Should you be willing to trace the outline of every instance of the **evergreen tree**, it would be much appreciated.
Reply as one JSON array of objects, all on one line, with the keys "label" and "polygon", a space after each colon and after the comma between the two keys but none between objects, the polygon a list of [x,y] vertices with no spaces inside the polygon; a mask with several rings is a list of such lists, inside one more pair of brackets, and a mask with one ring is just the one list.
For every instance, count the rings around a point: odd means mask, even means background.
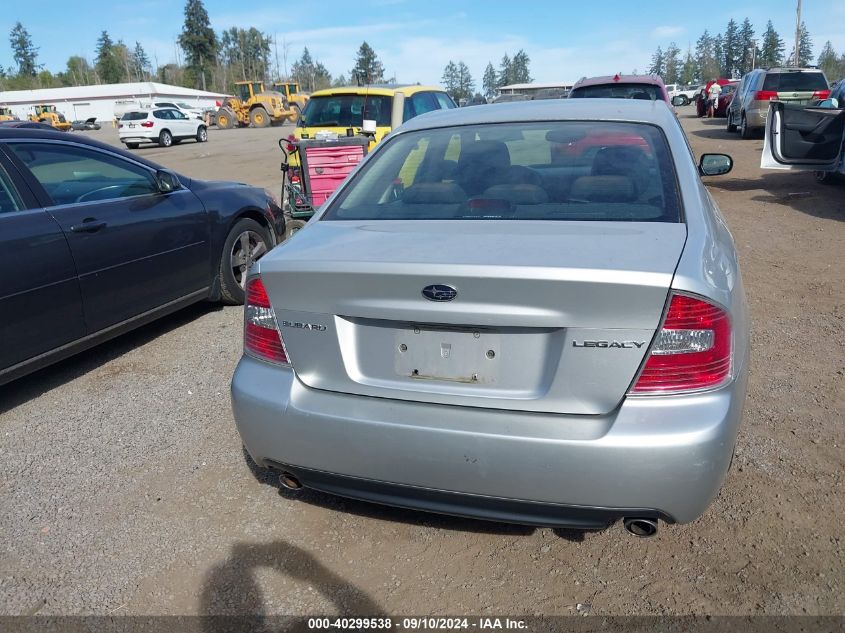
[{"label": "evergreen tree", "polygon": [[693,84],[698,76],[695,60],[690,47],[688,50],[684,59],[681,78],[681,82],[686,85]]},{"label": "evergreen tree", "polygon": [[675,42],[671,42],[664,55],[664,73],[662,76],[666,83],[676,83],[680,80],[682,72],[680,56],[681,52],[679,48]]},{"label": "evergreen tree", "polygon": [[532,79],[530,75],[530,59],[523,49],[520,49],[514,56],[511,63],[511,70],[510,75],[511,83],[531,83]]},{"label": "evergreen tree", "polygon": [[762,37],[762,43],[758,62],[757,66],[763,68],[775,67],[783,64],[784,44],[783,40],[774,29],[771,20],[769,20],[765,31]]},{"label": "evergreen tree", "polygon": [[140,42],[136,41],[134,50],[132,54],[131,64],[133,79],[137,81],[148,81],[151,73],[151,63],[145,51]]},{"label": "evergreen tree", "polygon": [[306,91],[314,91],[316,68],[310,53],[306,45],[300,58],[294,62],[291,68],[291,78],[302,86]]},{"label": "evergreen tree", "polygon": [[665,57],[661,47],[660,45],[652,56],[651,63],[648,70],[648,74],[658,75],[663,76],[665,69]]},{"label": "evergreen tree", "polygon": [[715,40],[706,29],[696,43],[695,56],[696,65],[700,81],[707,81],[719,74],[719,64],[715,56],[714,51]]},{"label": "evergreen tree", "polygon": [[482,87],[484,91],[484,97],[490,99],[494,97],[496,93],[497,81],[497,77],[495,69],[492,64],[493,63],[488,62],[483,75],[482,83]]},{"label": "evergreen tree", "polygon": [[358,51],[355,65],[351,71],[351,75],[358,85],[377,83],[384,81],[384,67],[374,51],[365,40]]},{"label": "evergreen tree", "polygon": [[739,28],[735,20],[731,19],[726,28],[722,41],[722,55],[718,57],[723,76],[729,78],[734,77],[738,72],[742,57],[742,43],[740,37]]},{"label": "evergreen tree", "polygon": [[804,22],[800,24],[799,47],[798,55],[796,57],[794,46],[790,54],[789,60],[791,66],[803,67],[809,65],[813,58],[812,48],[813,48],[811,38]]},{"label": "evergreen tree", "polygon": [[117,56],[115,50],[115,44],[111,39],[107,31],[103,30],[97,42],[95,70],[101,83],[119,83],[123,75],[120,61]]},{"label": "evergreen tree", "polygon": [[829,80],[833,80],[839,77],[840,72],[839,65],[839,61],[831,42],[827,41],[819,55],[817,60],[817,64]]},{"label": "evergreen tree", "polygon": [[497,77],[497,87],[500,87],[514,83],[512,80],[512,63],[509,55],[505,54],[501,61]]},{"label": "evergreen tree", "polygon": [[33,45],[31,37],[26,29],[20,22],[16,22],[10,33],[10,43],[13,54],[13,58],[18,67],[18,75],[22,77],[35,77],[38,71],[37,58],[38,48]]},{"label": "evergreen tree", "polygon": [[179,36],[178,41],[186,56],[187,68],[196,79],[196,85],[204,87],[207,80],[212,74],[212,69],[217,58],[219,46],[216,34],[211,27],[208,14],[201,0],[187,0],[184,11],[185,19],[182,32]]},{"label": "evergreen tree", "polygon": [[458,100],[457,94],[458,92],[458,67],[451,59],[444,69],[441,79],[441,83],[444,89],[454,100]]},{"label": "evergreen tree", "polygon": [[756,48],[756,43],[754,39],[754,29],[749,19],[745,18],[739,31],[739,36],[742,52],[739,60],[738,71],[739,75],[741,76],[752,70],[752,63],[756,62],[756,58],[759,57],[759,52]]}]

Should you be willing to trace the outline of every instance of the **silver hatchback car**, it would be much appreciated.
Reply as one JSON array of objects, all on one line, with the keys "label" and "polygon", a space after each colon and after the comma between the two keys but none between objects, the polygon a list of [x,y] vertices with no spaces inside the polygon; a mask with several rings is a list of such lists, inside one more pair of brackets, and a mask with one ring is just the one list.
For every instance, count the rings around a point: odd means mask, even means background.
[{"label": "silver hatchback car", "polygon": [[704,155],[696,166],[676,116],[663,101],[576,99],[509,104],[435,112],[407,122],[368,156],[301,232],[256,263],[246,287],[244,353],[231,382],[234,416],[247,451],[260,466],[277,469],[286,488],[304,487],[379,503],[478,518],[543,526],[600,529],[622,518],[631,534],[654,535],[659,521],[689,522],[701,515],[716,496],[732,460],[745,394],[749,346],[745,299],[733,240],[699,176],[727,173],[733,164],[727,155]]}]

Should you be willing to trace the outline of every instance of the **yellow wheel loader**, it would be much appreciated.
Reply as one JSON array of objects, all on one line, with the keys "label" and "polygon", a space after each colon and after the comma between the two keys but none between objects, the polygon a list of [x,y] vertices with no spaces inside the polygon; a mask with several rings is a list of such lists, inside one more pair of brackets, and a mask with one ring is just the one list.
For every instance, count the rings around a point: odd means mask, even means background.
[{"label": "yellow wheel loader", "polygon": [[218,128],[223,129],[248,126],[261,128],[282,123],[291,116],[291,112],[285,108],[284,101],[277,92],[266,92],[263,82],[241,81],[236,83],[236,96],[227,98],[216,114],[216,124]]},{"label": "yellow wheel loader", "polygon": [[0,121],[13,121],[18,119],[12,112],[11,108],[0,106]]},{"label": "yellow wheel loader", "polygon": [[310,98],[310,95],[301,91],[299,83],[278,82],[274,82],[273,86],[274,90],[280,93],[284,96],[289,109],[294,113],[290,118],[291,122],[296,122],[300,117],[302,111]]},{"label": "yellow wheel loader", "polygon": [[28,118],[30,121],[43,123],[50,125],[58,130],[68,132],[72,126],[70,122],[66,120],[65,116],[58,112],[55,105],[40,104],[33,106],[34,114],[29,114]]}]

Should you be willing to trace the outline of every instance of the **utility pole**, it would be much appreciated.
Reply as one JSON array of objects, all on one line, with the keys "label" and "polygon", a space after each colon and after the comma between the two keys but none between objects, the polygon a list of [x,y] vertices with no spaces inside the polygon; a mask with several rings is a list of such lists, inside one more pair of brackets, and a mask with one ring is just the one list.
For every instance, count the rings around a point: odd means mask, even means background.
[{"label": "utility pole", "polygon": [[795,44],[794,53],[794,66],[798,68],[799,64],[801,27],[801,0],[797,0],[796,19]]}]

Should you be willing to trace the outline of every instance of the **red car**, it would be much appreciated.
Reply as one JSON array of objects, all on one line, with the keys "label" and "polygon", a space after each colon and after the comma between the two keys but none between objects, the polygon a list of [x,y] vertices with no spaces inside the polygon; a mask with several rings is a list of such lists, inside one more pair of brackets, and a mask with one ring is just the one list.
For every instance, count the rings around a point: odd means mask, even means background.
[{"label": "red car", "polygon": [[728,109],[733,99],[739,82],[735,81],[722,86],[722,91],[717,100],[716,106],[714,110],[714,116],[719,117],[726,117]]},{"label": "red car", "polygon": [[[704,117],[707,113],[707,100],[710,87],[714,84],[713,80],[707,82],[700,92],[693,98],[696,104],[697,117]],[[737,84],[733,80],[725,78],[719,78],[714,81],[723,87],[729,84]],[[724,112],[719,116],[725,116]]]}]

